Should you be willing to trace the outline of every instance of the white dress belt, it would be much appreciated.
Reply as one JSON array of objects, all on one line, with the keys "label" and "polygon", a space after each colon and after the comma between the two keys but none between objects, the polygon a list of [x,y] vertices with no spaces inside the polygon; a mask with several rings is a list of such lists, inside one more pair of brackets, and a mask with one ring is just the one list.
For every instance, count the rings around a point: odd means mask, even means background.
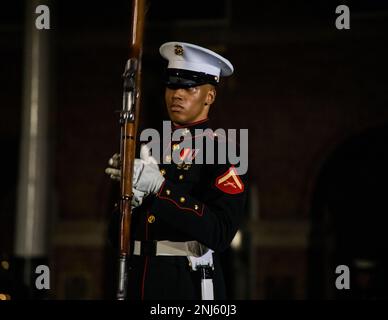
[{"label": "white dress belt", "polygon": [[[199,245],[197,241],[177,242],[170,241],[166,240],[159,241],[154,241],[155,245],[155,251],[154,255],[159,256],[200,256],[202,252],[199,252]],[[133,255],[141,255],[142,251],[141,249],[142,241],[134,240],[134,248]]]}]

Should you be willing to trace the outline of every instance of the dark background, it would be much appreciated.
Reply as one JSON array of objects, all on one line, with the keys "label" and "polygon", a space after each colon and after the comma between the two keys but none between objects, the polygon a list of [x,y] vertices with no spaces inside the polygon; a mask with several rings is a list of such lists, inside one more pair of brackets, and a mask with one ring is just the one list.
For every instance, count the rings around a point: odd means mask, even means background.
[{"label": "dark background", "polygon": [[[166,119],[163,100],[162,73],[166,63],[158,54],[158,48],[164,42],[177,40],[205,46],[225,56],[234,64],[235,74],[220,85],[216,102],[210,115],[215,128],[249,128],[249,168],[251,179],[250,199],[242,228],[243,244],[240,249],[227,251],[224,256],[230,297],[242,299],[351,299],[356,298],[381,299],[387,297],[387,242],[385,238],[387,222],[387,140],[388,136],[387,57],[388,5],[386,1],[274,1],[267,3],[242,0],[213,1],[150,1],[144,41],[143,71],[143,105],[140,128],[160,126],[161,119]],[[91,299],[112,298],[113,254],[106,239],[108,219],[118,194],[117,189],[104,173],[108,158],[119,149],[119,128],[117,111],[121,108],[122,81],[121,76],[128,55],[130,23],[130,1],[52,1],[48,3],[51,14],[51,28],[48,32],[50,40],[50,100],[49,120],[50,196],[48,213],[50,217],[47,257],[51,268],[52,284],[49,297],[55,299]],[[0,251],[3,260],[12,259],[15,233],[15,219],[21,132],[23,68],[26,5],[25,1],[5,1],[0,12],[0,140],[1,144],[0,215]],[[349,266],[351,274],[351,290],[335,289],[336,267],[342,264]],[[335,8],[341,4],[348,4],[351,16],[350,30],[337,30]],[[7,290],[12,272],[12,263],[9,269],[1,268],[0,289]]]}]

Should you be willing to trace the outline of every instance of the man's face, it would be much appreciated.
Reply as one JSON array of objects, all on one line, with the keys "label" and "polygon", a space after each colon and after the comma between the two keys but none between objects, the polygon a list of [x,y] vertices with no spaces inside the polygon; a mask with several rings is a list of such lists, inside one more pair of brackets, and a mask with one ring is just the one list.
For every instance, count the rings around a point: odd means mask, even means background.
[{"label": "man's face", "polygon": [[216,93],[214,87],[209,84],[199,86],[190,88],[180,88],[176,89],[166,88],[165,95],[165,99],[168,113],[171,121],[177,124],[182,125],[206,119],[207,118],[210,106],[214,101]]}]

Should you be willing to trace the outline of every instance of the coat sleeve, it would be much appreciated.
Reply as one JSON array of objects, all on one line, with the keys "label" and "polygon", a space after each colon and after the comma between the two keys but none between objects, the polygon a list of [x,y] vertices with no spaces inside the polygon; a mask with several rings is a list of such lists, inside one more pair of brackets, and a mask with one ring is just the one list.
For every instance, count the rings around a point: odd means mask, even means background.
[{"label": "coat sleeve", "polygon": [[238,177],[233,166],[225,165],[215,167],[210,178],[211,183],[207,184],[202,201],[181,190],[178,185],[166,179],[154,200],[151,209],[158,213],[158,215],[173,227],[184,232],[189,236],[215,251],[222,251],[228,248],[237,231],[245,209],[246,196],[247,190],[247,174]]}]

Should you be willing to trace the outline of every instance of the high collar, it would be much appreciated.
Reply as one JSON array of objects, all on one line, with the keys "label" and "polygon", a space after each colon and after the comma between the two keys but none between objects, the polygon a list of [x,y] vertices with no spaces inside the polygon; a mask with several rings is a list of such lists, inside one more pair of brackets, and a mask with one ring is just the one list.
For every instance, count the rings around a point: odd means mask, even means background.
[{"label": "high collar", "polygon": [[204,129],[209,128],[209,119],[207,118],[205,119],[187,124],[181,125],[176,125],[172,124],[172,130],[174,131],[180,129],[184,129],[191,130],[189,131],[193,134],[195,133],[195,129]]}]

